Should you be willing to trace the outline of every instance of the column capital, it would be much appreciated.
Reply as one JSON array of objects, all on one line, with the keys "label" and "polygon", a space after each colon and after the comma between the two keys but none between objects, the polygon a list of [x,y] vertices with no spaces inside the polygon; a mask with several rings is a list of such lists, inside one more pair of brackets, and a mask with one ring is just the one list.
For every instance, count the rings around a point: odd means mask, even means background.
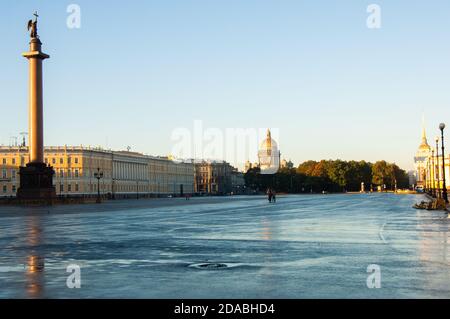
[{"label": "column capital", "polygon": [[42,60],[50,58],[50,56],[40,51],[30,51],[22,53],[22,56],[28,59],[33,58],[37,58]]},{"label": "column capital", "polygon": [[41,46],[42,44],[39,38],[35,37],[36,38],[32,38],[29,44],[30,44],[30,50],[27,52],[22,53],[22,56],[28,59],[33,58],[37,58],[42,60],[44,59],[48,59],[50,56],[46,54],[41,51]]}]

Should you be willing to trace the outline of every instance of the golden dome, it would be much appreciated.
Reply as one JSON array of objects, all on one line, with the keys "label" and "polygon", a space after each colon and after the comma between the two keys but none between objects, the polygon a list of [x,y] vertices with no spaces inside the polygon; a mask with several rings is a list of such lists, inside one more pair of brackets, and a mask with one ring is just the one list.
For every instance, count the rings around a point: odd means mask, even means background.
[{"label": "golden dome", "polygon": [[277,150],[278,146],[276,142],[276,141],[271,138],[271,133],[268,129],[266,139],[261,143],[260,147],[260,151],[268,151]]},{"label": "golden dome", "polygon": [[427,144],[422,143],[419,147],[419,150],[423,150],[430,151],[431,149],[431,147]]},{"label": "golden dome", "polygon": [[258,152],[258,156],[259,166],[261,170],[261,174],[273,174],[277,172],[280,166],[280,154],[277,143],[274,139],[272,139],[270,130],[267,130],[267,134],[266,138],[262,142]]}]

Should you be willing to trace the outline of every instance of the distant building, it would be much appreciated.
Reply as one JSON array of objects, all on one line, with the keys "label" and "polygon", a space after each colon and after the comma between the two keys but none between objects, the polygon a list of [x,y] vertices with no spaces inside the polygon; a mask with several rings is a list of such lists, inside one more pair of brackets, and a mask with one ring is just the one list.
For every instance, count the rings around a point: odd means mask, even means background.
[{"label": "distant building", "polygon": [[231,175],[233,168],[230,164],[224,161],[200,161],[195,163],[195,192],[200,193],[217,195],[221,195],[230,194],[232,191],[232,179]]},{"label": "distant building", "polygon": [[231,172],[231,176],[232,192],[234,194],[243,194],[245,191],[245,183],[244,174],[243,172],[239,172],[237,169],[233,169]]},{"label": "distant building", "polygon": [[284,159],[281,162],[281,168],[285,168],[292,169],[294,166],[293,162],[291,160],[287,161],[288,160]]},{"label": "distant building", "polygon": [[[443,176],[444,176],[442,167],[443,163],[442,155],[440,153],[438,157],[430,155],[426,160],[426,161],[423,165],[423,178],[422,184],[417,183],[418,186],[421,186],[426,189],[443,189]],[[447,154],[444,158],[445,165],[445,170],[446,188],[449,189],[450,187],[450,156],[447,152]]]},{"label": "distant building", "polygon": [[[116,197],[154,196],[163,195],[180,195],[194,192],[194,163],[172,161],[167,157],[150,156],[134,152],[104,150],[100,148],[72,147],[63,147],[46,147],[44,152],[45,162],[53,167],[55,174],[53,181],[57,195],[86,196],[96,196],[98,182],[94,175],[98,168],[103,173],[103,177],[100,181],[100,191],[102,195]],[[24,166],[28,161],[28,147],[0,147],[0,196],[15,196],[19,183],[18,173],[20,166]]]},{"label": "distant building", "polygon": [[410,170],[412,171],[408,171],[408,175],[409,183],[410,187],[412,185],[417,185],[417,172],[414,170]]},{"label": "distant building", "polygon": [[267,130],[267,136],[261,144],[258,153],[258,157],[259,165],[262,174],[273,174],[277,172],[280,167],[280,158],[281,154],[278,148],[277,142],[273,139],[272,139],[270,130]]},{"label": "distant building", "polygon": [[251,163],[251,162],[247,160],[245,164],[244,171],[245,172],[249,171],[250,169],[257,168],[259,167],[259,163]]},{"label": "distant building", "polygon": [[251,162],[247,160],[244,167],[244,172],[248,172],[252,167],[252,163]]},{"label": "distant building", "polygon": [[422,139],[418,149],[414,158],[414,162],[416,173],[416,187],[423,187],[425,186],[427,167],[426,167],[428,160],[432,153],[431,149],[432,150],[427,141],[425,128],[423,125],[422,130]]}]

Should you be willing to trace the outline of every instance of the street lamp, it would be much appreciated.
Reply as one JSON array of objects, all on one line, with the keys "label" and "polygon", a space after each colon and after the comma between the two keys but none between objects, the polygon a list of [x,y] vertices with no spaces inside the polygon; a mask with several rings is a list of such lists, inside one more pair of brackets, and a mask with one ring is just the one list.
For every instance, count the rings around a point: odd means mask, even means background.
[{"label": "street lamp", "polygon": [[61,172],[60,170],[59,176],[60,192],[59,192],[60,194],[60,198],[64,197],[63,196],[63,175],[62,177]]},{"label": "street lamp", "polygon": [[434,150],[432,150],[431,161],[432,166],[431,173],[431,187],[432,197],[436,197],[437,198],[436,190],[435,177],[435,168],[436,168],[434,160]]},{"label": "street lamp", "polygon": [[438,148],[439,141],[439,137],[437,137],[435,138],[436,146],[436,162],[437,172],[436,177],[437,183],[436,194],[437,198],[441,198],[440,182],[439,165],[439,146]]},{"label": "street lamp", "polygon": [[447,204],[448,202],[447,191],[446,187],[445,170],[445,158],[444,139],[444,134],[445,124],[443,123],[442,122],[439,126],[440,131],[441,129],[441,133],[442,157],[442,171],[443,187],[442,196],[443,194],[443,198]]},{"label": "street lamp", "polygon": [[112,194],[110,195],[112,195],[112,199],[115,199],[115,185],[116,179],[113,178],[112,181],[112,185],[111,190]]},{"label": "street lamp", "polygon": [[430,160],[428,156],[426,164],[425,179],[425,193],[429,193],[429,179],[430,173]]},{"label": "street lamp", "polygon": [[103,172],[101,172],[99,166],[97,169],[97,172],[94,173],[94,177],[96,178],[98,182],[97,189],[97,198],[96,203],[101,203],[100,190],[100,179],[103,178]]}]

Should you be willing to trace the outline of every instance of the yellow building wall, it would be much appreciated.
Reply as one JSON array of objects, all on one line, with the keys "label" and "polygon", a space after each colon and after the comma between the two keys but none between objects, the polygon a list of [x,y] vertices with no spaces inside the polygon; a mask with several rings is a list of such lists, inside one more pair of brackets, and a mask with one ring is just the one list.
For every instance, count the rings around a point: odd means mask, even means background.
[{"label": "yellow building wall", "polygon": [[[80,147],[46,147],[44,154],[44,161],[53,167],[55,174],[53,180],[57,195],[97,195],[97,180],[94,175],[99,167],[104,176],[100,181],[100,190],[101,194],[114,193],[125,193],[166,194],[179,193],[181,183],[184,193],[192,193],[194,182],[194,165],[187,163],[177,163],[165,158],[147,157],[141,154],[129,155],[134,161],[129,163],[134,171],[126,173],[133,173],[136,178],[129,180],[113,180],[113,164],[115,153],[98,149],[88,149]],[[14,196],[20,184],[19,175],[19,167],[25,165],[28,161],[28,148],[0,147],[0,196]],[[139,165],[136,172],[136,165],[132,167],[135,163]],[[2,178],[4,172],[5,178]]]}]

